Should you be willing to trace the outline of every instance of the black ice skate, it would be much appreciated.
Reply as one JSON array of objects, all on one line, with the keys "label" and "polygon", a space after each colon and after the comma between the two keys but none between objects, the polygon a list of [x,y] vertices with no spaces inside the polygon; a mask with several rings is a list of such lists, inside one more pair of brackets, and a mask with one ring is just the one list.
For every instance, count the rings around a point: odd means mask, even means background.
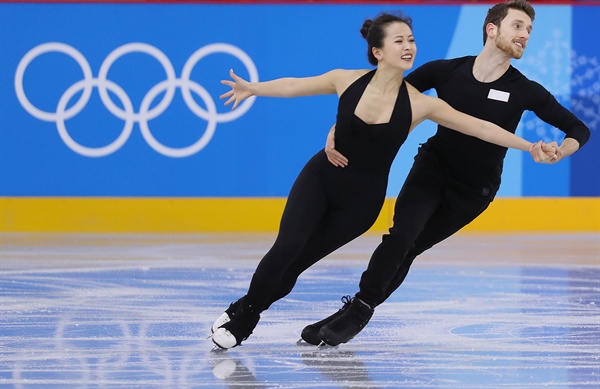
[{"label": "black ice skate", "polygon": [[352,300],[350,296],[343,296],[341,300],[344,304],[343,307],[336,312],[322,320],[315,323],[309,325],[304,328],[301,334],[301,338],[306,342],[310,344],[317,345],[321,344],[323,342],[319,336],[319,332],[322,327],[327,324],[331,322],[340,316],[350,305]]},{"label": "black ice skate", "polygon": [[374,312],[374,308],[363,301],[355,297],[351,301],[350,305],[335,319],[329,323],[324,325],[319,332],[319,338],[328,345],[332,346],[336,346],[342,343],[346,343],[359,333],[368,323]]},{"label": "black ice skate", "polygon": [[245,302],[244,300],[240,300],[240,304],[235,312],[228,322],[222,325],[213,333],[212,338],[213,342],[219,347],[223,349],[229,349],[237,346],[251,335],[260,318],[259,312],[253,307]]}]

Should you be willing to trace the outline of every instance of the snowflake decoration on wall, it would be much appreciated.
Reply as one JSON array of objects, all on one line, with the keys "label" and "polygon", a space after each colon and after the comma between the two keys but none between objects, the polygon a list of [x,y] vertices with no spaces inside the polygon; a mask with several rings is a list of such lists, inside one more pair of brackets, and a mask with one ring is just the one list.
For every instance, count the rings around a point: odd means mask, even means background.
[{"label": "snowflake decoration on wall", "polygon": [[[600,121],[600,66],[598,58],[580,54],[571,48],[560,29],[556,29],[540,50],[534,53],[528,53],[518,68],[529,79],[540,82],[544,87],[550,91],[561,104],[566,106],[593,131],[597,131]],[[560,143],[564,136],[563,132],[549,125],[530,112],[526,112],[523,116],[518,128],[526,138],[536,138],[547,142],[556,141]],[[570,64],[564,57],[564,52],[570,52]]]}]

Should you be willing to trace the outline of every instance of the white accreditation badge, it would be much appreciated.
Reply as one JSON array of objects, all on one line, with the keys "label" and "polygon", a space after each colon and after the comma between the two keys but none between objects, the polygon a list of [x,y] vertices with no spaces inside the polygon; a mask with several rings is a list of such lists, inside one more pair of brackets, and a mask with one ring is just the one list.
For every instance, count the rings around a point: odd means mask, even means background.
[{"label": "white accreditation badge", "polygon": [[504,102],[508,102],[510,94],[510,93],[493,89],[489,89],[488,99]]}]

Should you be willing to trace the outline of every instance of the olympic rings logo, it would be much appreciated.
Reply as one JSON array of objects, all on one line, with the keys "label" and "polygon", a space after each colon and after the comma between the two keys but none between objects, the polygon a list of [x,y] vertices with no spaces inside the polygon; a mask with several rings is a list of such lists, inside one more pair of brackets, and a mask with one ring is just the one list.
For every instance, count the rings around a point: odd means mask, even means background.
[{"label": "olympic rings logo", "polygon": [[[131,43],[123,45],[112,51],[102,63],[97,78],[93,77],[91,68],[85,57],[76,49],[66,44],[58,42],[48,42],[35,47],[27,52],[18,64],[15,76],[15,89],[18,100],[28,113],[41,120],[56,123],[59,135],[68,147],[79,154],[90,157],[102,157],[115,152],[127,141],[132,132],[134,123],[138,123],[143,137],[152,148],[161,154],[171,157],[187,157],[198,152],[206,146],[215,132],[217,123],[233,121],[247,112],[254,102],[255,97],[248,98],[234,111],[218,114],[213,98],[205,88],[190,79],[191,71],[201,59],[213,53],[222,53],[229,54],[239,59],[248,70],[250,81],[258,81],[258,74],[255,64],[245,52],[235,46],[223,43],[210,44],[194,52],[185,63],[180,78],[176,78],[173,65],[165,54],[155,47],[144,43]],[[59,52],[72,57],[79,65],[83,73],[83,79],[68,87],[59,100],[55,112],[47,112],[38,108],[31,103],[24,91],[23,80],[26,69],[33,60],[44,53]],[[108,145],[94,148],[81,145],[70,136],[65,125],[65,121],[79,114],[87,104],[94,87],[98,88],[99,95],[105,107],[115,116],[125,122],[122,131],[118,137]],[[171,103],[178,87],[180,89],[184,102],[194,115],[208,122],[202,137],[190,146],[179,148],[168,147],[161,143],[152,135],[148,122],[162,114]],[[119,85],[107,78],[109,70],[116,60],[123,56],[134,52],[143,53],[153,57],[162,65],[167,79],[160,82],[148,90],[136,112],[129,96]],[[192,91],[202,99],[206,108],[199,106],[192,96]],[[121,101],[122,108],[115,104],[109,95],[109,91]],[[152,102],[163,92],[163,99],[151,109]],[[71,106],[67,107],[72,98],[81,92],[80,98]]]}]

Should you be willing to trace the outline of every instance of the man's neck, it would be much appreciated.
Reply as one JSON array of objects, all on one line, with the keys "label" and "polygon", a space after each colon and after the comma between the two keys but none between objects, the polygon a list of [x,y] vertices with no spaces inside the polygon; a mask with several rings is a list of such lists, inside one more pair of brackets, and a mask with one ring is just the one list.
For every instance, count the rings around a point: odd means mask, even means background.
[{"label": "man's neck", "polygon": [[486,45],[484,48],[476,58],[473,67],[473,75],[478,81],[487,83],[495,81],[501,77],[509,69],[511,62],[511,57],[509,56],[503,51],[494,46]]}]

